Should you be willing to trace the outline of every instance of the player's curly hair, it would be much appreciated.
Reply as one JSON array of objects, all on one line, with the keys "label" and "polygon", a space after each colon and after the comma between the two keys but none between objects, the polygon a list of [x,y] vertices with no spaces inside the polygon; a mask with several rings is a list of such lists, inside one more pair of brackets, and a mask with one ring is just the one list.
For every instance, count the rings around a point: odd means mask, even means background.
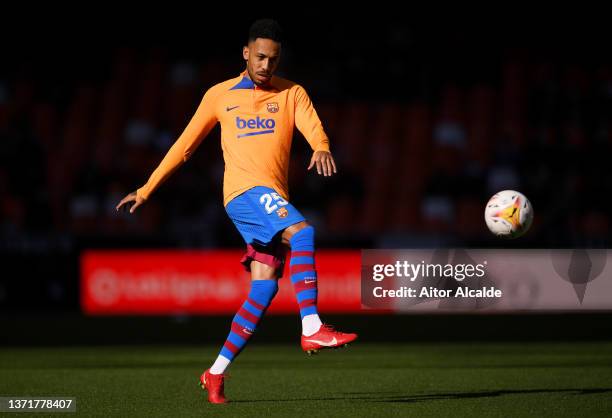
[{"label": "player's curly hair", "polygon": [[281,27],[278,22],[272,19],[259,19],[250,26],[248,40],[249,42],[261,38],[270,39],[281,44],[283,36],[283,32]]}]

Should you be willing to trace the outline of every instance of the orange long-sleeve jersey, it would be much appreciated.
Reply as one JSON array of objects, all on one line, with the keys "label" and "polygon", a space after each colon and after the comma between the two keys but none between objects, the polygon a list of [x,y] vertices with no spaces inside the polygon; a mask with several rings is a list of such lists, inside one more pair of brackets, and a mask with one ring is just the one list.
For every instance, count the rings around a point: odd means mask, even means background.
[{"label": "orange long-sleeve jersey", "polygon": [[241,193],[256,186],[273,187],[283,198],[288,199],[288,175],[290,152],[294,126],[302,133],[314,151],[329,151],[329,141],[311,101],[306,92],[301,86],[288,80],[274,76],[266,89],[257,86],[249,79],[245,71],[237,77],[215,85],[207,91],[193,117],[183,132],[151,175],[146,184],[137,190],[137,195],[146,199],[183,163],[188,160],[201,142],[215,125],[220,121],[222,147],[225,165],[223,194],[225,205]]}]

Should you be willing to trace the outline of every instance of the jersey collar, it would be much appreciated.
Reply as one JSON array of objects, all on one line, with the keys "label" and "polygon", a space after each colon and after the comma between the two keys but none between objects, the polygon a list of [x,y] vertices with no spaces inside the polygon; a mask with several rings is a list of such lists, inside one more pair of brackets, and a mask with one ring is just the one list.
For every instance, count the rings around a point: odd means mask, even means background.
[{"label": "jersey collar", "polygon": [[276,76],[273,76],[270,82],[268,87],[262,88],[258,86],[250,79],[246,70],[245,70],[239,75],[242,77],[239,83],[234,86],[229,90],[250,89],[270,91],[277,91],[273,84]]}]

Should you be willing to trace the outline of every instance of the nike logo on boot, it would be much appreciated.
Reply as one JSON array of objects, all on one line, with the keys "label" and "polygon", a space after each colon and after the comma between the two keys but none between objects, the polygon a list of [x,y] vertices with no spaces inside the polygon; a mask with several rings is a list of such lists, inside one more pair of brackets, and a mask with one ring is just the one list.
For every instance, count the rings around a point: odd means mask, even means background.
[{"label": "nike logo on boot", "polygon": [[337,339],[334,337],[332,340],[327,342],[318,340],[310,339],[304,341],[315,343],[316,343],[322,346],[332,346],[337,344]]}]

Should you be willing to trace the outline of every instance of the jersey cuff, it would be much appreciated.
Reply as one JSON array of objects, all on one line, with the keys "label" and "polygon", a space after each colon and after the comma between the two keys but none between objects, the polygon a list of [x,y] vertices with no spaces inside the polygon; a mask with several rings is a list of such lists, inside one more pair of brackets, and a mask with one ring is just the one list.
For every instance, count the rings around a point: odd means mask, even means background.
[{"label": "jersey cuff", "polygon": [[319,151],[323,151],[330,152],[330,150],[329,143],[325,142],[324,143],[320,143],[316,146],[314,150],[315,152]]}]

